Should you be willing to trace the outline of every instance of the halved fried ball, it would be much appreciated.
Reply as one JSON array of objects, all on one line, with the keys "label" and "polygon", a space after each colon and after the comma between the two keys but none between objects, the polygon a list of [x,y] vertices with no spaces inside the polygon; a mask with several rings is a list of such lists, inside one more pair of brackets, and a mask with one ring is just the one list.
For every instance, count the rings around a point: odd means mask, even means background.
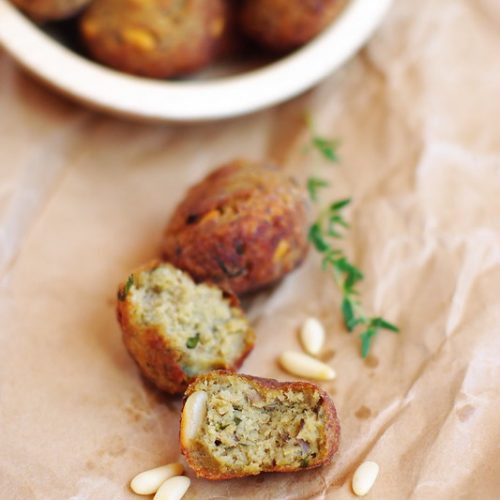
[{"label": "halved fried ball", "polygon": [[198,477],[209,479],[226,479],[259,474],[263,472],[290,472],[318,467],[330,461],[338,449],[340,436],[340,427],[334,405],[328,395],[314,384],[302,382],[284,382],[225,372],[213,372],[196,379],[186,391],[180,426],[181,451]]},{"label": "halved fried ball", "polygon": [[252,39],[270,50],[278,52],[286,52],[294,49],[308,42],[325,28],[337,15],[345,3],[345,0],[245,0],[242,7],[240,19],[243,31]]},{"label": "halved fried ball", "polygon": [[91,0],[12,0],[14,4],[18,6],[22,10],[31,17],[37,21],[53,21],[66,19],[71,17],[78,13],[82,8],[89,4]]},{"label": "halved fried ball", "polygon": [[80,26],[83,39],[92,56],[102,63],[126,72],[156,78],[165,78],[190,73],[207,65],[214,58],[225,30],[227,11],[222,0],[94,0],[82,18]]},{"label": "halved fried ball", "polygon": [[154,262],[131,274],[126,282],[120,286],[118,294],[117,314],[123,333],[123,340],[128,350],[145,376],[159,388],[170,393],[179,393],[184,391],[190,381],[196,376],[217,369],[237,369],[254,346],[254,334],[235,297],[230,297],[217,287],[207,284],[195,284],[189,275],[169,264]]},{"label": "halved fried ball", "polygon": [[307,253],[307,200],[304,190],[291,178],[273,166],[245,161],[234,161],[217,169],[198,184],[191,188],[174,213],[166,229],[163,248],[164,258],[190,273],[196,280],[213,282],[237,294],[253,291],[275,282],[301,263]]}]

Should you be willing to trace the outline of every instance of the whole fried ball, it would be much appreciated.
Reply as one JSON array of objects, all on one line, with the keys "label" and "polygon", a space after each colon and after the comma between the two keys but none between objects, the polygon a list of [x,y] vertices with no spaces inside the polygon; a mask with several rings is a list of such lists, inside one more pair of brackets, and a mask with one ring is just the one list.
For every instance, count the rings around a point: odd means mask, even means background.
[{"label": "whole fried ball", "polygon": [[213,60],[226,30],[226,21],[227,11],[223,0],[95,0],[81,19],[80,27],[84,43],[93,57],[101,63],[129,73],[155,78],[164,78],[187,74],[202,68]]},{"label": "whole fried ball", "polygon": [[83,7],[90,3],[91,0],[12,0],[14,4],[35,20],[40,21],[53,21],[66,19],[71,17],[78,13]]},{"label": "whole fried ball", "polygon": [[243,31],[252,39],[270,50],[278,52],[286,52],[294,49],[308,42],[325,28],[334,18],[342,8],[345,0],[246,0],[243,4],[240,18]]},{"label": "whole fried ball", "polygon": [[163,250],[164,258],[189,273],[198,281],[210,281],[237,294],[242,294],[260,289],[277,281],[300,264],[307,252],[307,198],[303,189],[291,178],[273,166],[238,160],[218,168],[198,184],[191,188],[173,215],[165,233]]}]

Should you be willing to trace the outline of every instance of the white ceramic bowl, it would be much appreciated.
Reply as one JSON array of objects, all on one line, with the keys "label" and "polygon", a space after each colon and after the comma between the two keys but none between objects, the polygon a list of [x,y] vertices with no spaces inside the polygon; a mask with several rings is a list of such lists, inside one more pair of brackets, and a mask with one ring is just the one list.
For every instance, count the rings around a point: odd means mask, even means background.
[{"label": "white ceramic bowl", "polygon": [[62,93],[97,108],[116,114],[149,120],[190,122],[226,118],[253,112],[286,100],[308,89],[337,68],[356,52],[367,40],[381,21],[393,0],[351,0],[337,20],[318,37],[296,52],[264,67],[238,75],[207,80],[160,81],[131,76],[103,67],[73,52],[50,37],[22,15],[6,0],[0,0],[0,43],[8,53],[30,72]]}]

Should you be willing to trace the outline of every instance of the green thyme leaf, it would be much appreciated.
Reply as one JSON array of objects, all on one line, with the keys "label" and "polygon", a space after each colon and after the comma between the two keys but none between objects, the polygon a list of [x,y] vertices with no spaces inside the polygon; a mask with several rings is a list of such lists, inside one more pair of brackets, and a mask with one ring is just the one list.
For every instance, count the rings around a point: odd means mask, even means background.
[{"label": "green thyme leaf", "polygon": [[326,138],[321,136],[315,132],[315,128],[314,121],[310,112],[306,112],[304,115],[304,121],[308,129],[309,129],[311,145],[315,149],[327,160],[333,163],[337,163],[339,159],[337,151],[339,145],[338,141]]},{"label": "green thyme leaf", "polygon": [[349,199],[345,199],[332,203],[330,206],[330,210],[333,211],[339,211],[341,210],[350,204],[352,200],[351,198],[347,198]]},{"label": "green thyme leaf", "polygon": [[355,282],[363,279],[363,273],[356,267],[348,261],[346,257],[342,257],[336,260],[335,267],[341,272],[345,273],[348,275],[352,275]]},{"label": "green thyme leaf", "polygon": [[128,278],[123,288],[119,290],[118,295],[118,299],[121,301],[125,301],[130,290],[134,283],[134,276],[131,274]]},{"label": "green thyme leaf", "polygon": [[358,296],[358,292],[354,288],[356,284],[364,278],[363,274],[359,272],[354,272],[354,271],[350,273],[349,272],[344,283],[344,287],[345,291],[351,293]]},{"label": "green thyme leaf", "polygon": [[320,223],[316,222],[310,227],[308,235],[308,239],[315,247],[319,252],[323,253],[330,250],[330,245],[325,241]]},{"label": "green thyme leaf", "polygon": [[307,181],[307,188],[309,195],[310,199],[314,202],[318,202],[318,193],[321,188],[325,188],[329,186],[329,182],[323,179],[315,177],[310,177]]},{"label": "green thyme leaf", "polygon": [[349,332],[353,331],[357,324],[357,319],[355,315],[355,312],[352,301],[348,298],[344,296],[341,307],[342,312],[345,324]]},{"label": "green thyme leaf", "polygon": [[378,333],[377,329],[373,327],[370,327],[360,335],[361,339],[361,353],[363,360],[367,357],[371,348],[372,342]]},{"label": "green thyme leaf", "polygon": [[235,416],[234,419],[235,424],[238,425],[240,424],[242,420],[239,417]]},{"label": "green thyme leaf", "polygon": [[189,349],[194,349],[198,344],[200,340],[200,335],[198,332],[195,336],[188,338],[188,339],[186,343],[186,347]]},{"label": "green thyme leaf", "polygon": [[376,317],[371,320],[371,325],[375,326],[374,327],[383,329],[397,333],[399,333],[399,328],[395,325],[391,323],[380,317]]},{"label": "green thyme leaf", "polygon": [[308,467],[309,463],[309,462],[308,458],[303,458],[301,461],[300,466],[301,468],[305,468]]},{"label": "green thyme leaf", "polygon": [[337,152],[338,145],[337,141],[318,136],[314,136],[312,139],[312,144],[322,155],[325,159],[333,163],[338,163],[339,159]]}]

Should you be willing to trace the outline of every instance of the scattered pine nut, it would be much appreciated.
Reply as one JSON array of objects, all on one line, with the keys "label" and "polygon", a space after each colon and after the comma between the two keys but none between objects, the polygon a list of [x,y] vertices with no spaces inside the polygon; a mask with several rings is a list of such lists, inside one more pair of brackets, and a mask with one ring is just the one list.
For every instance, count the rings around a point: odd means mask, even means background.
[{"label": "scattered pine nut", "polygon": [[322,323],[317,319],[313,317],[308,317],[302,325],[300,332],[300,339],[303,347],[306,352],[311,355],[316,356],[319,354],[323,346],[325,338],[325,332]]},{"label": "scattered pine nut", "polygon": [[356,470],[353,476],[352,483],[352,488],[354,493],[358,496],[365,496],[370,491],[374,484],[376,480],[379,473],[379,465],[372,461],[366,461],[361,464]]},{"label": "scattered pine nut", "polygon": [[179,463],[173,463],[155,468],[141,473],[135,476],[130,483],[130,487],[134,493],[141,495],[148,495],[156,492],[163,482],[172,477],[180,475],[183,473],[183,466]]},{"label": "scattered pine nut", "polygon": [[184,496],[188,489],[192,481],[188,477],[182,476],[177,476],[169,479],[164,482],[160,487],[154,496],[153,500],[180,500]]},{"label": "scattered pine nut", "polygon": [[181,423],[181,443],[187,444],[196,436],[205,418],[207,409],[207,401],[208,397],[206,393],[202,391],[196,391],[191,394],[186,401],[182,412]]},{"label": "scattered pine nut", "polygon": [[292,351],[286,351],[280,356],[279,361],[282,367],[288,372],[293,375],[310,379],[319,380],[332,380],[336,377],[336,373],[331,367],[320,361],[305,354]]}]

